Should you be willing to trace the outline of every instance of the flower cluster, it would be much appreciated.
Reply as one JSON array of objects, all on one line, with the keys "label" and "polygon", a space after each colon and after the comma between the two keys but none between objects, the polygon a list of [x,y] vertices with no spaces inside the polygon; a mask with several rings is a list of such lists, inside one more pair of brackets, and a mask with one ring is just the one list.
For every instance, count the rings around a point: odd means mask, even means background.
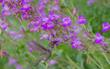
[{"label": "flower cluster", "polygon": [[18,65],[17,60],[12,57],[9,57],[9,59],[8,64],[11,65],[15,65],[16,69],[23,69],[23,68],[19,63]]},{"label": "flower cluster", "polygon": [[[39,0],[37,5],[34,5],[32,6],[31,2],[35,2],[32,0],[3,0],[2,2],[1,0],[2,7],[1,16],[6,16],[2,18],[0,22],[0,27],[4,30],[8,30],[7,32],[9,35],[11,37],[16,40],[16,39],[20,39],[24,37],[24,36],[23,32],[19,31],[13,31],[9,29],[8,24],[6,20],[6,17],[9,16],[15,16],[19,21],[22,26],[22,21],[27,21],[27,29],[23,29],[24,31],[28,30],[33,33],[38,32],[42,33],[41,34],[41,38],[42,40],[44,39],[48,40],[51,45],[52,43],[52,46],[57,46],[62,43],[65,43],[65,41],[73,46],[71,47],[74,48],[78,48],[76,49],[83,48],[84,44],[83,43],[80,39],[79,33],[82,31],[82,26],[88,23],[86,17],[82,15],[76,16],[77,20],[75,22],[77,23],[73,23],[71,17],[65,15],[60,13],[61,10],[59,4],[59,0],[50,1],[48,0]],[[104,42],[104,38],[98,33],[97,33],[95,38],[95,43],[100,45]],[[109,23],[105,22],[102,25],[103,30],[101,31],[105,32],[109,30],[110,28],[110,27]],[[52,2],[54,3],[52,5],[48,5]],[[49,7],[49,9],[46,8]],[[77,13],[76,11],[75,13]],[[105,45],[104,43],[103,45]]]},{"label": "flower cluster", "polygon": [[[71,45],[71,48],[79,50],[83,50],[86,46],[84,45],[86,45],[83,40],[83,39],[88,40],[89,36],[93,36],[92,38],[90,37],[92,43],[94,43],[98,45],[104,46],[108,46],[108,45],[105,41],[104,36],[102,36],[99,32],[98,34],[97,32],[95,36],[91,34],[88,35],[84,37],[83,36],[85,32],[87,33],[92,31],[88,31],[86,27],[85,29],[84,27],[88,22],[86,17],[82,15],[76,15],[77,13],[77,11],[73,10],[73,16],[77,19],[73,21],[72,19],[73,18],[69,16],[64,14],[65,13],[61,13],[62,9],[61,11],[59,4],[59,0],[52,0],[54,1],[48,0],[39,0],[37,5],[34,5],[30,2],[34,2],[34,0],[0,0],[2,7],[0,15],[0,29],[2,29],[2,31],[6,31],[4,33],[10,37],[15,40],[24,39],[22,38],[28,37],[28,32],[31,33],[40,33],[40,40],[47,40],[52,49],[53,48],[56,46],[58,46],[61,44],[66,44]],[[20,29],[16,31],[14,27],[13,28],[13,23],[12,23],[9,21],[8,21],[7,17],[13,17],[15,18],[19,21],[20,27],[19,26]],[[27,42],[28,47],[30,52],[37,50],[43,50],[40,48],[36,47],[36,42]],[[16,65],[16,69],[22,69],[21,65],[18,64],[15,59],[11,58],[9,58],[9,64]],[[110,30],[110,25],[108,22],[104,22],[102,25],[102,32],[106,32]],[[57,62],[51,61],[50,64],[54,64]],[[25,21],[26,23],[26,25],[24,27],[23,24]],[[33,38],[29,40],[31,41],[34,40]],[[89,5],[90,4],[94,2],[89,3],[88,1]]]}]

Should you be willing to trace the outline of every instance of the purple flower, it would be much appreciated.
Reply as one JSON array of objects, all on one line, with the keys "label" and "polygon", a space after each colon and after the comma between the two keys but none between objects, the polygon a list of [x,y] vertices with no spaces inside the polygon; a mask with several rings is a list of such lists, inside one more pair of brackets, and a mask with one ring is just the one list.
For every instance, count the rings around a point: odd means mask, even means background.
[{"label": "purple flower", "polygon": [[21,0],[25,3],[28,3],[34,1],[32,0]]},{"label": "purple flower", "polygon": [[15,59],[11,57],[9,57],[9,59],[8,63],[11,65],[15,65],[17,63],[16,59]]},{"label": "purple flower", "polygon": [[26,12],[24,13],[22,13],[21,18],[24,20],[26,20],[32,17],[33,16]]},{"label": "purple flower", "polygon": [[103,46],[108,46],[108,45],[105,41],[104,43],[104,38],[100,33],[96,33],[95,40],[94,41],[95,43],[100,45]]},{"label": "purple flower", "polygon": [[58,5],[54,5],[53,7],[52,5],[50,9],[54,11],[56,11],[60,10],[60,7]]},{"label": "purple flower", "polygon": [[6,23],[0,22],[0,26],[3,30],[7,31],[8,29],[8,25]]},{"label": "purple flower", "polygon": [[39,15],[43,17],[46,16],[45,10],[46,6],[47,5],[43,2],[45,1],[39,0],[39,2],[37,8],[36,8]]},{"label": "purple flower", "polygon": [[58,0],[54,0],[54,4],[57,5],[58,5],[60,1]]},{"label": "purple flower", "polygon": [[0,57],[5,57],[9,55],[7,51],[5,50],[0,50]]},{"label": "purple flower", "polygon": [[73,26],[73,29],[72,30],[76,33],[78,34],[78,32],[79,34],[82,29],[80,26]]},{"label": "purple flower", "polygon": [[98,44],[102,43],[104,41],[104,37],[99,33],[96,33],[95,39],[95,43]]},{"label": "purple flower", "polygon": [[50,12],[49,15],[49,19],[52,20],[56,20],[60,18],[60,15],[53,13],[55,12]]},{"label": "purple flower", "polygon": [[87,20],[84,16],[80,15],[82,16],[78,16],[77,23],[80,24],[86,24],[87,22]]},{"label": "purple flower", "polygon": [[4,2],[2,1],[4,0],[0,0],[0,3]]},{"label": "purple flower", "polygon": [[32,52],[38,49],[36,47],[36,42],[31,41],[27,43],[28,48],[29,52]]},{"label": "purple flower", "polygon": [[65,34],[61,35],[63,36],[63,39],[64,41],[70,39],[70,35]]},{"label": "purple flower", "polygon": [[30,4],[26,3],[24,3],[20,9],[22,19],[25,19],[26,20],[32,17],[31,13],[30,13],[32,10],[32,8]]},{"label": "purple flower", "polygon": [[77,38],[75,38],[73,39],[71,45],[72,43],[72,48],[79,49],[83,49],[83,47],[82,42]]},{"label": "purple flower", "polygon": [[11,8],[11,14],[18,14],[19,10],[17,7],[19,5],[13,4]]},{"label": "purple flower", "polygon": [[21,8],[22,11],[26,12],[30,10],[31,10],[31,8],[30,4],[26,4],[28,3],[24,4],[23,5]]},{"label": "purple flower", "polygon": [[71,25],[72,23],[72,21],[70,17],[66,17],[62,19],[62,25],[63,27],[67,27]]},{"label": "purple flower", "polygon": [[14,39],[15,40],[20,39],[24,37],[25,36],[21,33],[13,31],[9,31],[8,33],[10,37]]},{"label": "purple flower", "polygon": [[49,37],[49,35],[47,34],[42,34],[40,38],[41,40],[46,39],[50,38]]},{"label": "purple flower", "polygon": [[62,38],[56,38],[52,40],[52,44],[56,46],[57,46],[63,41]]},{"label": "purple flower", "polygon": [[55,60],[50,60],[48,63],[49,65],[53,65],[57,64],[57,61]]},{"label": "purple flower", "polygon": [[73,48],[81,50],[84,48],[83,45],[83,44],[80,39],[79,37],[78,39],[77,33],[73,32],[75,33],[71,33],[71,39],[70,37],[71,41],[72,48]]},{"label": "purple flower", "polygon": [[40,27],[40,21],[33,21],[28,25],[28,29],[29,28],[31,32],[35,32],[39,31]]},{"label": "purple flower", "polygon": [[16,69],[23,69],[21,65],[20,64],[16,64]]},{"label": "purple flower", "polygon": [[3,51],[1,50],[0,49],[1,53],[0,51],[0,56],[8,56],[8,52],[4,50]]},{"label": "purple flower", "polygon": [[49,18],[47,17],[42,17],[42,21],[44,22],[48,22],[49,20]]},{"label": "purple flower", "polygon": [[102,32],[106,32],[110,30],[110,24],[108,22],[104,22],[102,25]]},{"label": "purple flower", "polygon": [[48,0],[39,0],[39,2],[46,4],[50,1]]},{"label": "purple flower", "polygon": [[9,59],[8,63],[11,65],[15,65],[16,67],[16,69],[23,69],[21,65],[17,63],[17,60],[11,57],[9,57]]},{"label": "purple flower", "polygon": [[54,23],[50,21],[46,22],[45,21],[42,25],[42,29],[45,30],[50,30],[54,28]]},{"label": "purple flower", "polygon": [[2,9],[2,15],[7,16],[11,15],[11,13],[8,5],[3,4]]},{"label": "purple flower", "polygon": [[91,6],[94,2],[95,3],[96,0],[88,0],[87,3],[87,5]]}]

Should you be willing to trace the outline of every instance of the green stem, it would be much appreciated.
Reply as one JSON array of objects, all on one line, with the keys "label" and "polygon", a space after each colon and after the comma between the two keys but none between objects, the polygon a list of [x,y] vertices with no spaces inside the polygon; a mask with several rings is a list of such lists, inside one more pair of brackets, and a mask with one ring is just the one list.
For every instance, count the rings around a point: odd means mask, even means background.
[{"label": "green stem", "polygon": [[110,62],[108,58],[104,52],[103,55],[109,65],[110,65]]},{"label": "green stem", "polygon": [[73,66],[78,69],[81,69],[71,58],[66,55],[66,57],[71,64]]},{"label": "green stem", "polygon": [[104,69],[103,65],[101,63],[94,55],[93,53],[92,56],[93,57],[90,56],[94,63],[101,69]]}]

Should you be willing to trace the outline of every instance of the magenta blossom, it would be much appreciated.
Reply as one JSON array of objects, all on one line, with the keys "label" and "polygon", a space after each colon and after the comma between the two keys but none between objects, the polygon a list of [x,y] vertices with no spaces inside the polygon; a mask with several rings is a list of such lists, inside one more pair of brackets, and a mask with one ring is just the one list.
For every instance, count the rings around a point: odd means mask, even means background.
[{"label": "magenta blossom", "polygon": [[83,46],[81,41],[77,38],[75,39],[73,39],[71,45],[72,43],[72,48],[79,49],[83,49]]},{"label": "magenta blossom", "polygon": [[2,22],[0,22],[0,28],[3,30],[7,31],[8,29],[8,25],[6,23]]},{"label": "magenta blossom", "polygon": [[4,2],[2,1],[4,0],[0,0],[0,3]]},{"label": "magenta blossom", "polygon": [[72,21],[70,17],[64,17],[62,20],[62,25],[63,27],[67,27],[71,25],[72,23]]},{"label": "magenta blossom", "polygon": [[25,3],[28,3],[34,1],[32,0],[21,0]]},{"label": "magenta blossom", "polygon": [[38,21],[31,21],[28,25],[29,30],[32,32],[36,32],[40,30],[40,20],[36,20]]},{"label": "magenta blossom", "polygon": [[104,37],[99,33],[96,33],[95,40],[94,41],[95,43],[100,45],[103,46],[107,46],[108,44],[104,41]]},{"label": "magenta blossom", "polygon": [[60,18],[60,15],[53,13],[55,12],[50,12],[49,15],[49,19],[52,20],[56,20]]},{"label": "magenta blossom", "polygon": [[110,30],[110,24],[108,22],[104,22],[102,25],[102,32],[106,32]]},{"label": "magenta blossom", "polygon": [[2,14],[3,16],[7,16],[11,15],[11,12],[9,6],[5,4],[3,4],[2,9]]},{"label": "magenta blossom", "polygon": [[79,16],[78,15],[77,23],[80,24],[86,24],[87,22],[87,18],[86,20],[85,16],[81,16],[83,15]]},{"label": "magenta blossom", "polygon": [[82,50],[84,47],[82,42],[78,36],[77,33],[73,33],[73,36],[71,36],[71,42],[72,48]]},{"label": "magenta blossom", "polygon": [[31,8],[30,4],[23,4],[22,8],[20,9],[25,12],[26,12],[30,10],[31,10]]},{"label": "magenta blossom", "polygon": [[54,23],[50,21],[46,22],[45,21],[42,25],[42,29],[45,30],[50,30],[54,28]]}]

